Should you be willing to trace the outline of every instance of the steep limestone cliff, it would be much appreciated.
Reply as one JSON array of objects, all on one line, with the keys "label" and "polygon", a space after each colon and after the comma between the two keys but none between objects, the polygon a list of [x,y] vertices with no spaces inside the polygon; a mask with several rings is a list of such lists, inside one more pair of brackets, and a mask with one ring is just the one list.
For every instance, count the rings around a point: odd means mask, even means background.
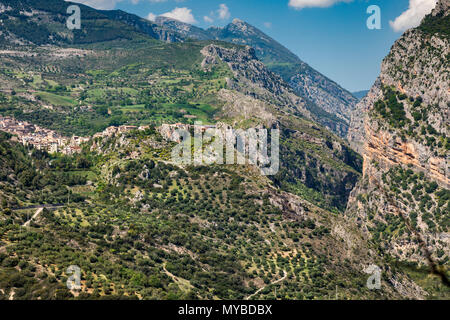
[{"label": "steep limestone cliff", "polygon": [[449,149],[450,79],[449,62],[449,0],[441,0],[431,14],[427,16],[418,28],[409,30],[396,42],[383,62],[380,76],[368,94],[358,105],[353,113],[348,138],[352,146],[364,156],[363,177],[351,194],[346,213],[352,219],[356,219],[360,225],[380,247],[380,254],[392,257],[398,261],[426,265],[448,285],[448,271],[450,241],[449,224],[450,210]]},{"label": "steep limestone cliff", "polygon": [[[448,175],[449,166],[448,161],[449,139],[448,141],[450,102],[449,41],[445,34],[424,32],[421,27],[408,31],[397,41],[383,62],[380,76],[368,94],[358,105],[353,113],[348,138],[352,146],[369,160],[376,160],[388,167],[398,164],[412,165],[416,169],[423,172],[442,186],[448,188],[450,181]],[[448,1],[441,1],[430,17],[448,14]],[[438,9],[443,11],[439,14]]]}]

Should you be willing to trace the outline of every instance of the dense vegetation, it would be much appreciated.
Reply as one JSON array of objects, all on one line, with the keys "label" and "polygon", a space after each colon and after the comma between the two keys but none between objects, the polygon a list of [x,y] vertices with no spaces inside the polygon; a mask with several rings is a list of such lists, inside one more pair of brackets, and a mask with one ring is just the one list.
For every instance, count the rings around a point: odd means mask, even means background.
[{"label": "dense vegetation", "polygon": [[309,217],[287,216],[284,210],[270,203],[277,195],[268,182],[250,168],[226,167],[190,167],[182,169],[161,161],[170,145],[160,145],[155,149],[150,146],[161,139],[154,130],[126,134],[126,144],[142,155],[136,160],[117,153],[123,140],[118,137],[97,140],[97,152],[89,153],[90,146],[86,146],[84,153],[74,158],[56,157],[52,164],[61,168],[80,161],[80,157],[89,159],[85,166],[79,166],[79,175],[88,176],[95,184],[74,185],[69,188],[89,200],[78,204],[70,203],[59,209],[46,210],[27,227],[20,227],[30,214],[29,210],[15,211],[4,210],[0,214],[0,283],[3,290],[0,298],[37,299],[69,298],[74,296],[64,286],[68,276],[65,270],[70,265],[78,265],[82,270],[82,290],[76,294],[78,298],[211,299],[241,299],[251,296],[259,288],[264,288],[255,298],[315,299],[334,296],[337,289],[341,298],[358,297],[363,291],[366,296],[379,297],[378,293],[369,291],[364,285],[365,274],[354,268],[356,260],[342,260],[339,243],[331,234],[331,221],[339,218],[304,202]]},{"label": "dense vegetation", "polygon": [[432,35],[438,33],[442,35],[448,39],[450,39],[450,15],[444,15],[444,13],[440,13],[438,16],[434,17],[430,14],[425,17],[418,29],[424,32]]},{"label": "dense vegetation", "polygon": [[[65,158],[53,159],[47,154],[37,150],[28,150],[20,144],[10,140],[11,136],[3,132],[0,132],[0,207],[5,209],[9,208],[24,207],[30,204],[43,204],[67,202],[68,195],[71,187],[78,185],[84,185],[86,182],[86,177],[78,175],[76,171],[87,167],[89,162],[83,155],[78,156],[72,159]],[[83,197],[75,193],[70,195],[73,202],[83,201]],[[31,151],[32,159],[27,155]]]},{"label": "dense vegetation", "polygon": [[402,101],[406,99],[406,95],[401,95],[397,96],[397,92],[389,87],[384,87],[383,90],[384,96],[384,100],[380,100],[376,102],[374,106],[376,111],[384,118],[385,118],[392,127],[400,128],[404,127],[406,123],[411,122],[406,117],[404,106]]}]

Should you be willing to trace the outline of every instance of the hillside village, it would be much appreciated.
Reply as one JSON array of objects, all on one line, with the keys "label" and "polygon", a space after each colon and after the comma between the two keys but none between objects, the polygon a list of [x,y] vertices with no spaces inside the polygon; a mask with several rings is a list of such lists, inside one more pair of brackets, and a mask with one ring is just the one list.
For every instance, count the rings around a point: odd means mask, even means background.
[{"label": "hillside village", "polygon": [[27,146],[30,145],[40,150],[44,150],[50,153],[60,152],[66,154],[72,154],[81,151],[80,144],[89,140],[89,139],[82,137],[74,136],[70,138],[65,137],[51,130],[43,128],[25,121],[18,121],[11,117],[4,117],[0,116],[0,130],[13,134],[18,141]]},{"label": "hillside village", "polygon": [[[26,146],[32,146],[37,149],[46,151],[49,153],[55,153],[59,152],[66,155],[80,153],[82,149],[81,144],[89,141],[91,137],[83,137],[77,136],[67,137],[63,136],[52,130],[40,127],[25,121],[19,121],[11,117],[4,117],[0,115],[0,130],[14,135],[13,140],[14,139]],[[97,133],[92,138],[103,137],[109,137],[136,129],[143,130],[147,129],[149,126],[143,126],[139,127],[135,126],[122,125],[117,127],[113,126],[107,128],[102,132]]]},{"label": "hillside village", "polygon": [[[59,152],[66,155],[80,153],[82,149],[81,144],[87,142],[92,139],[110,137],[134,130],[138,130],[143,131],[149,128],[149,126],[135,126],[131,125],[111,126],[102,131],[95,134],[91,137],[82,137],[78,136],[66,137],[52,130],[40,127],[26,121],[20,121],[8,116],[4,117],[0,115],[0,130],[14,135],[14,139],[26,146],[32,146],[39,150],[43,150],[49,153],[55,153]],[[176,133],[178,129],[191,131],[195,126],[179,123],[174,124],[162,124],[158,129],[162,136],[169,140],[179,142],[179,138]],[[217,128],[213,125],[202,125],[203,131],[209,128]]]}]

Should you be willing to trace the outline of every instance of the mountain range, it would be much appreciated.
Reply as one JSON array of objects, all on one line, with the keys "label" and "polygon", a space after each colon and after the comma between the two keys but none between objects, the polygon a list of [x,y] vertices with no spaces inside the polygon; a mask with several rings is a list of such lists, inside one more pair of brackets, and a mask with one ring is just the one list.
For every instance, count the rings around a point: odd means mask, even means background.
[{"label": "mountain range", "polygon": [[[103,11],[81,5],[82,29],[70,31],[65,25],[69,3],[61,0],[0,0],[0,131],[0,172],[0,299],[306,299],[450,299],[448,280],[450,196],[448,172],[449,131],[449,0],[441,0],[419,27],[407,31],[393,46],[372,89],[360,100],[316,71],[270,37],[239,19],[223,28],[202,29],[160,16],[153,22],[119,10]],[[196,122],[219,129],[280,129],[280,170],[274,175],[265,177],[253,163],[241,165],[190,165],[173,162],[172,151],[178,141],[177,128],[191,130]],[[81,282],[78,290],[66,286],[70,266],[80,267]],[[380,271],[380,289],[374,291],[366,284],[373,268]],[[191,142],[190,151],[204,151]]]},{"label": "mountain range", "polygon": [[[131,14],[118,10],[105,11],[97,10],[81,5],[83,16],[83,29],[70,32],[65,27],[65,20],[67,4],[63,1],[44,0],[37,3],[33,0],[10,0],[2,2],[5,9],[10,5],[21,9],[17,12],[7,10],[4,14],[4,28],[10,38],[20,42],[31,42],[37,44],[83,44],[121,39],[126,40],[148,38],[171,42],[181,42],[189,39],[202,40],[219,40],[241,45],[249,45],[255,49],[257,57],[272,71],[279,74],[297,93],[308,101],[307,107],[317,121],[342,136],[346,135],[350,118],[350,113],[358,101],[353,95],[325,76],[315,70],[302,61],[294,54],[258,29],[243,21],[236,19],[224,28],[210,28],[206,30],[178,21],[164,17],[157,17],[155,23]],[[34,9],[40,11],[43,15],[40,20],[31,19],[21,20],[20,10],[25,11]]]},{"label": "mountain range", "polygon": [[208,40],[212,39],[250,46],[254,48],[257,56],[270,70],[278,74],[301,96],[311,102],[307,108],[315,115],[317,120],[334,131],[342,135],[346,134],[350,118],[350,114],[357,102],[357,98],[334,82],[311,67],[282,45],[253,26],[239,19],[235,19],[224,28],[212,27],[206,30],[165,17],[157,17],[155,22],[162,27],[182,35],[187,39]]}]

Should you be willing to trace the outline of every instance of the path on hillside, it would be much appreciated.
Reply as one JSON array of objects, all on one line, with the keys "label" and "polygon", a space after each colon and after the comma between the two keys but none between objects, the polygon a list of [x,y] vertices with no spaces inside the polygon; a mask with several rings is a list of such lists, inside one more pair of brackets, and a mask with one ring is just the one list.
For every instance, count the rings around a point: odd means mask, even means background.
[{"label": "path on hillside", "polygon": [[163,269],[166,274],[177,284],[179,285],[180,289],[184,290],[182,289],[184,288],[188,290],[194,288],[190,281],[176,276],[168,271],[166,268],[166,263],[163,264]]},{"label": "path on hillside", "polygon": [[23,207],[11,208],[12,211],[17,211],[31,209],[38,209],[42,208],[42,209],[46,208],[49,209],[53,209],[63,207],[66,205],[64,204],[45,204],[43,205],[33,205],[25,207]]},{"label": "path on hillside", "polygon": [[31,218],[31,219],[25,222],[22,226],[27,227],[33,219],[35,219],[43,210],[43,208],[39,208]]},{"label": "path on hillside", "polygon": [[263,287],[257,290],[256,292],[245,298],[245,300],[248,300],[254,296],[258,294],[263,290],[269,286],[272,285],[276,284],[286,279],[287,275],[287,272],[283,270],[284,274],[284,276],[278,280],[274,281],[275,282],[270,283]]}]

